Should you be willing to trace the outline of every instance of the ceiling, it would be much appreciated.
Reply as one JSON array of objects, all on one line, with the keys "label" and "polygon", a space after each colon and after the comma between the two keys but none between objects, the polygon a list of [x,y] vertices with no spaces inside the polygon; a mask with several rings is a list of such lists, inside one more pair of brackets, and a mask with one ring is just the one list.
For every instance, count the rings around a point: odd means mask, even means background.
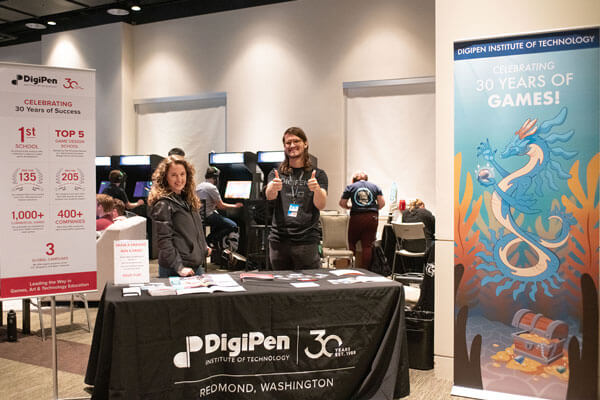
[{"label": "ceiling", "polygon": [[[42,34],[47,34],[117,22],[123,22],[135,25],[191,16],[245,8],[287,1],[291,0],[125,0],[118,1],[104,0],[0,0],[0,47],[29,42],[40,41]],[[107,10],[116,8],[127,10],[130,14],[122,16],[110,15]],[[38,30],[27,28],[26,23],[34,23],[41,24],[46,29]],[[130,10],[132,5],[139,5],[142,9],[138,11]],[[54,21],[56,25],[48,25],[47,21]]]}]

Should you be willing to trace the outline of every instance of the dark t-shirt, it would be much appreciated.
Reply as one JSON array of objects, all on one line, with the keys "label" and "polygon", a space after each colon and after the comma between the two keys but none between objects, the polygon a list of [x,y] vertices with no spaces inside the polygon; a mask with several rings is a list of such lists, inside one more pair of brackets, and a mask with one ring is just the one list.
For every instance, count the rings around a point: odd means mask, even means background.
[{"label": "dark t-shirt", "polygon": [[114,198],[119,199],[126,205],[129,203],[128,198],[125,192],[121,187],[111,183],[102,192],[102,194],[106,194]]},{"label": "dark t-shirt", "polygon": [[[300,168],[293,168],[292,175],[285,175],[279,172],[280,177],[283,182],[282,189],[274,201],[274,210],[269,240],[280,242],[288,241],[299,244],[312,244],[319,243],[321,236],[319,219],[320,213],[313,203],[314,193],[308,189],[307,182],[312,174],[312,170],[307,171]],[[315,168],[316,172],[315,176],[321,188],[328,190],[328,179],[325,171]],[[274,169],[268,175],[268,183],[274,179]],[[296,212],[294,207],[289,207],[294,204],[298,206]]]},{"label": "dark t-shirt", "polygon": [[377,197],[382,195],[381,189],[376,185],[367,181],[362,180],[353,183],[347,186],[342,195],[342,199],[350,199],[352,204],[351,210],[351,214],[367,212],[378,212],[379,209],[377,201]]},{"label": "dark t-shirt", "polygon": [[408,209],[402,213],[402,222],[410,223],[419,222],[423,222],[425,235],[428,244],[434,240],[435,240],[435,218],[432,213],[428,210],[424,208],[417,208],[412,210]]}]

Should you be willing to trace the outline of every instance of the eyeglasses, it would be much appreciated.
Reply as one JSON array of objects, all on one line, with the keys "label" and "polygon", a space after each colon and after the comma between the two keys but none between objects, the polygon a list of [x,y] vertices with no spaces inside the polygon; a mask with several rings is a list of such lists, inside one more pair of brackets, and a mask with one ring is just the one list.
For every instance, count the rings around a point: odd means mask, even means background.
[{"label": "eyeglasses", "polygon": [[302,143],[302,140],[298,139],[293,139],[295,140],[290,140],[285,142],[284,145],[288,147],[292,146],[293,145],[298,145]]}]

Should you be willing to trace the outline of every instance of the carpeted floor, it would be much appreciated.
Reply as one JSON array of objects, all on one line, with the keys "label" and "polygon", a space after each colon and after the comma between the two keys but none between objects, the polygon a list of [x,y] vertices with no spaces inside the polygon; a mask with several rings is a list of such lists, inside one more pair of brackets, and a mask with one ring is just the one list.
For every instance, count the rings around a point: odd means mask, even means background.
[{"label": "carpeted floor", "polygon": [[[52,343],[50,333],[51,316],[49,307],[43,308],[43,312],[46,340],[42,342],[37,310],[31,309],[31,335],[19,334],[17,342],[8,342],[6,338],[6,315],[9,308],[3,307],[3,324],[0,328],[0,400],[53,399],[52,371],[51,366]],[[84,391],[85,385],[83,381],[91,344],[92,334],[87,332],[86,314],[84,308],[76,308],[74,314],[74,325],[70,326],[70,315],[68,307],[57,307],[58,369],[58,398],[89,398],[89,394]],[[405,399],[414,400],[441,400],[462,399],[449,394],[452,386],[452,382],[436,378],[433,370],[428,371],[410,370],[411,395]],[[92,307],[89,312],[93,330],[97,309]],[[21,328],[22,312],[17,310],[18,327]],[[214,268],[208,271],[215,272]],[[151,264],[151,277],[153,273]]]}]

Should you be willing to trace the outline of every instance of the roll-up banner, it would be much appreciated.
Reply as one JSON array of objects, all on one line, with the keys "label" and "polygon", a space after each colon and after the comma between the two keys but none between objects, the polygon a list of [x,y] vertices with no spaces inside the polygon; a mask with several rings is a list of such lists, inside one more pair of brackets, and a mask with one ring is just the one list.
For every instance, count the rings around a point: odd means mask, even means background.
[{"label": "roll-up banner", "polygon": [[597,399],[598,393],[598,335],[599,199],[600,73],[599,28],[578,29],[458,42],[454,46],[455,114],[455,188],[454,203],[455,271],[454,394],[477,398]]},{"label": "roll-up banner", "polygon": [[0,177],[3,189],[0,196],[0,299],[42,296],[89,291],[96,290],[95,203],[95,72],[91,70],[56,68],[32,65],[0,63],[0,130],[4,143],[0,160]]}]

